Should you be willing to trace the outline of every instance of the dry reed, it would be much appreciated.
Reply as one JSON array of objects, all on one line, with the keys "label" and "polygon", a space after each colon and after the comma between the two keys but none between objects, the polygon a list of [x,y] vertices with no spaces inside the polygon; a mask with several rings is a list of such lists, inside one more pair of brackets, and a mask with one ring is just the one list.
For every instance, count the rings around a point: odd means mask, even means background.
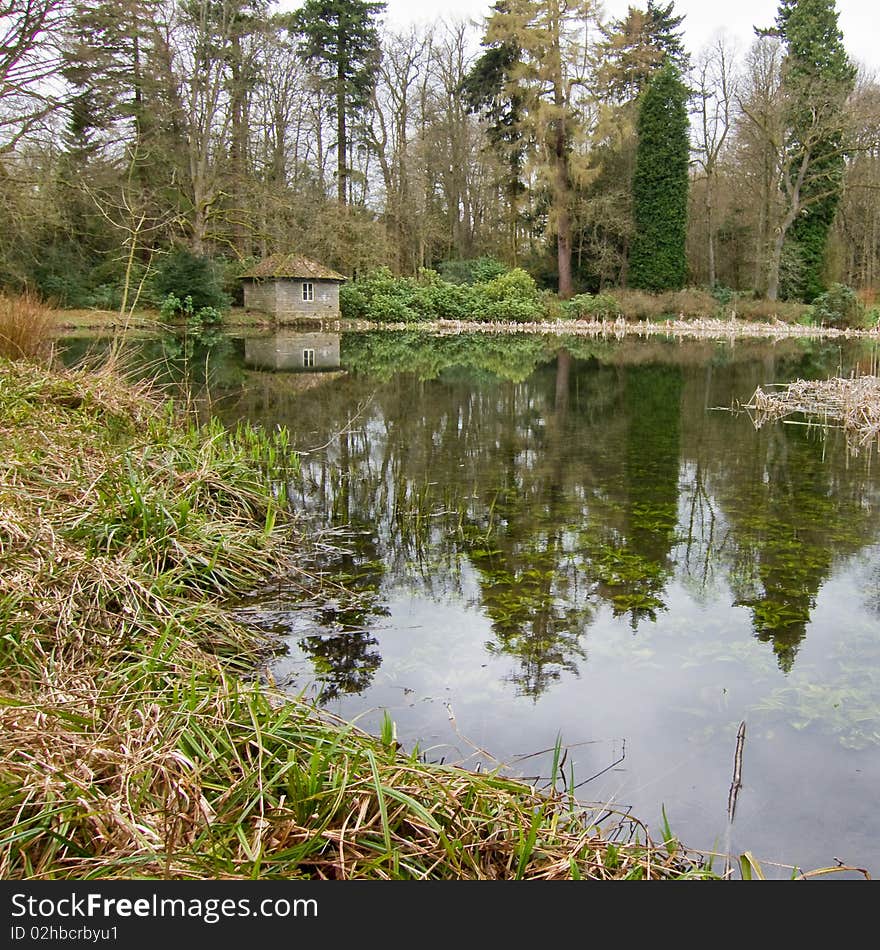
[{"label": "dry reed", "polygon": [[851,448],[857,451],[880,442],[880,378],[874,375],[860,375],[847,378],[838,377],[817,381],[798,380],[768,392],[758,386],[745,408],[754,412],[754,420],[756,427],[797,414],[805,415],[815,424],[822,426],[834,425],[843,429]]},{"label": "dry reed", "polygon": [[54,314],[32,294],[24,293],[17,295],[0,294],[0,356],[10,359],[42,359],[50,352],[55,326]]}]

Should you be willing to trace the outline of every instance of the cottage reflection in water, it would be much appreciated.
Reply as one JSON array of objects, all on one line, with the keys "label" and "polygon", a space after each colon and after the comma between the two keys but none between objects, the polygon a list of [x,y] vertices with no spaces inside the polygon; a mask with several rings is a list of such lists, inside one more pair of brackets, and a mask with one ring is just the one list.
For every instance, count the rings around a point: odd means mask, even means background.
[{"label": "cottage reflection in water", "polygon": [[335,333],[282,331],[268,336],[245,339],[245,364],[252,368],[276,371],[309,373],[340,369],[340,335]]}]

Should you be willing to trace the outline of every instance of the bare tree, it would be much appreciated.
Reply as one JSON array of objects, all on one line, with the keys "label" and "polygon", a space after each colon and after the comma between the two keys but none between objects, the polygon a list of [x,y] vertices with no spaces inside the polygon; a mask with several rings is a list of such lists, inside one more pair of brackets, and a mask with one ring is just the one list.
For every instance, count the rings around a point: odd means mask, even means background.
[{"label": "bare tree", "polygon": [[61,52],[56,40],[65,12],[65,0],[0,0],[0,155],[13,149],[17,143],[58,107],[60,101],[59,86],[57,79]]},{"label": "bare tree", "polygon": [[718,168],[721,157],[733,125],[734,99],[737,90],[738,78],[735,72],[735,46],[729,37],[722,33],[698,56],[694,71],[696,98],[695,148],[696,160],[705,177],[703,209],[707,234],[708,281],[710,287],[716,284],[716,225],[714,214]]}]

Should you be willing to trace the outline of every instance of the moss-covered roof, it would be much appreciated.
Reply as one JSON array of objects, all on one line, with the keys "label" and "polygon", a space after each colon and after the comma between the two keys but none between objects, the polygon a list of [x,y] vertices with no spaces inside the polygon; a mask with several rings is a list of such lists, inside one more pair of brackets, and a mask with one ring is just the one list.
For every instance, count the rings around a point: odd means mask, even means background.
[{"label": "moss-covered roof", "polygon": [[243,278],[259,279],[274,278],[308,279],[317,280],[346,281],[346,277],[312,260],[297,254],[288,254],[278,253],[259,261],[255,265],[239,276]]}]

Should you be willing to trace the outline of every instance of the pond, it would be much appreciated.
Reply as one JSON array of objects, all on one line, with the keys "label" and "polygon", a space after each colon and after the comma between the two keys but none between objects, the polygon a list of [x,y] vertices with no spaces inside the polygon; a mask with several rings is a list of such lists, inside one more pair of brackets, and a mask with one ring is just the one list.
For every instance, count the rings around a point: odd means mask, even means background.
[{"label": "pond", "polygon": [[[177,341],[141,341],[140,358],[185,367],[194,382],[209,384],[211,410],[226,419],[289,427],[303,470],[288,489],[298,512],[334,540],[314,568],[354,590],[318,603],[298,602],[294,587],[276,581],[245,599],[240,615],[282,637],[287,647],[271,667],[275,682],[376,734],[388,716],[403,747],[431,760],[509,772],[543,784],[559,741],[565,779],[583,801],[640,818],[659,839],[665,815],[673,832],[690,848],[753,853],[769,877],[845,863],[880,873],[880,560],[880,479],[872,452],[854,453],[839,430],[782,422],[756,427],[744,405],[757,386],[871,370],[877,361],[873,344],[808,341],[679,342],[487,335],[432,337],[419,333],[285,333],[218,342],[198,353]],[[739,724],[746,729],[733,821],[728,820]],[[76,339],[65,342],[66,359],[73,361],[85,347]]]}]

